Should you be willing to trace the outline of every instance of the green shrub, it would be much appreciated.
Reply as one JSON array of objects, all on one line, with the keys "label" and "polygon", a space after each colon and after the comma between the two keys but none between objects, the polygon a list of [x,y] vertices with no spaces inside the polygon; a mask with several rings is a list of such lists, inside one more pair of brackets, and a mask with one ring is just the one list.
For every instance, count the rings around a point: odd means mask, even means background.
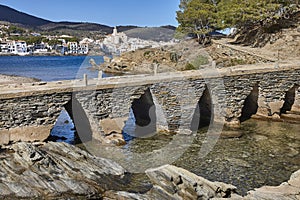
[{"label": "green shrub", "polygon": [[231,66],[242,65],[248,64],[246,60],[241,59],[237,58],[233,58],[232,60],[231,58]]},{"label": "green shrub", "polygon": [[153,54],[153,52],[151,51],[145,51],[144,53],[144,57],[148,57],[152,55],[150,54]]},{"label": "green shrub", "polygon": [[204,65],[209,63],[208,58],[202,55],[198,55],[200,56],[196,56],[198,57],[193,61],[192,62],[193,65],[199,68],[201,65]]},{"label": "green shrub", "polygon": [[189,70],[196,70],[197,69],[193,64],[189,63],[188,62],[185,66],[184,71]]}]

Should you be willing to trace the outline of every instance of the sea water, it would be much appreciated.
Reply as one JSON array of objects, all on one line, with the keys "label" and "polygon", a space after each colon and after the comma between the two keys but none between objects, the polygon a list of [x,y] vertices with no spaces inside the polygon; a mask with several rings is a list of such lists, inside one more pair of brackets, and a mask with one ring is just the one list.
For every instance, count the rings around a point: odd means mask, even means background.
[{"label": "sea water", "polygon": [[98,76],[98,72],[94,70],[90,70],[91,64],[89,63],[90,59],[94,59],[97,64],[103,63],[103,56],[0,56],[0,74],[13,75],[19,76],[30,77],[39,79],[43,81],[48,81],[69,80],[83,77],[83,74],[87,74],[89,78],[94,78]]}]

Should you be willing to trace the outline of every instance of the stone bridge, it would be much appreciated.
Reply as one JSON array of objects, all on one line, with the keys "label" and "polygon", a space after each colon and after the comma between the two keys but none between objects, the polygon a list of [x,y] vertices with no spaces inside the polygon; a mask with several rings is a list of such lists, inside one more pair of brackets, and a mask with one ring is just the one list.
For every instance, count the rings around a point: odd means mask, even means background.
[{"label": "stone bridge", "polygon": [[300,112],[300,63],[289,63],[254,65],[234,67],[223,69],[210,69],[151,75],[137,75],[88,80],[88,85],[82,80],[63,81],[47,83],[43,82],[28,84],[0,86],[0,144],[21,140],[26,141],[45,140],[49,135],[60,113],[64,109],[68,112],[74,123],[81,140],[97,139],[103,142],[108,143],[119,137],[131,110],[134,112],[136,127],[135,136],[142,137],[162,129],[169,131],[182,133],[191,130],[195,130],[212,122],[216,122],[230,126],[237,126],[254,115],[269,118],[279,118],[287,111]]}]

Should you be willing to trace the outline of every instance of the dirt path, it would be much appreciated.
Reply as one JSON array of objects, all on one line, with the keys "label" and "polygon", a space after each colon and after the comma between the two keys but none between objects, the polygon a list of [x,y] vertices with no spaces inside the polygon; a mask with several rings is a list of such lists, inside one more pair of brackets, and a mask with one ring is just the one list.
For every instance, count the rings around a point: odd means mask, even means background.
[{"label": "dirt path", "polygon": [[224,39],[215,41],[216,43],[220,43],[226,45],[231,48],[242,51],[264,58],[275,61],[290,60],[299,60],[300,58],[300,27],[292,29],[287,29],[283,30],[279,33],[277,33],[279,38],[275,41],[269,42],[268,44],[261,48],[252,48],[251,46],[231,45],[233,44],[229,44],[235,40],[229,39]]}]

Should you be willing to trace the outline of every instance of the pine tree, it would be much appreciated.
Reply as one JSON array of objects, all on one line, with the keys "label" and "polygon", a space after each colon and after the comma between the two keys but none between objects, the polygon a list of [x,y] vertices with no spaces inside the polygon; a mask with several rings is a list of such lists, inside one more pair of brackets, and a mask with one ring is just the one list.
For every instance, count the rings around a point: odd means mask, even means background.
[{"label": "pine tree", "polygon": [[177,20],[179,24],[177,31],[185,34],[190,33],[194,34],[197,36],[199,43],[205,43],[207,37],[211,31],[220,28],[235,27],[239,29],[247,30],[256,27],[261,27],[261,32],[271,32],[275,30],[279,30],[282,26],[283,22],[282,19],[289,19],[289,17],[293,15],[294,11],[300,11],[299,0],[181,0],[179,6],[180,10],[177,13]]},{"label": "pine tree", "polygon": [[179,26],[177,30],[177,31],[187,33],[191,33],[196,35],[200,44],[201,42],[202,44],[206,43],[207,39],[208,33],[212,31],[215,26],[217,21],[216,18],[216,5],[214,1],[208,0],[182,0],[180,6],[181,10],[177,12],[177,21],[179,22]]}]

